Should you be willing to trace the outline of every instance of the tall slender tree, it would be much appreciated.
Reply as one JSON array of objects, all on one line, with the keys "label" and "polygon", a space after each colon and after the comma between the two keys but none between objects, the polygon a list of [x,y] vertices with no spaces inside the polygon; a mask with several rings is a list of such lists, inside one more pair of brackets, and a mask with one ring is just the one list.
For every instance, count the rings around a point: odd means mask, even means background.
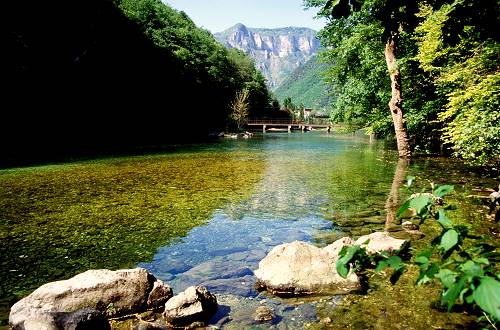
[{"label": "tall slender tree", "polygon": [[305,7],[316,7],[320,8],[318,15],[325,17],[331,20],[347,18],[357,13],[362,12],[364,16],[380,21],[384,29],[381,37],[385,44],[385,48],[384,52],[388,71],[391,79],[391,98],[389,102],[389,107],[391,114],[396,137],[399,156],[403,158],[407,158],[411,157],[411,150],[404,116],[401,79],[401,75],[397,59],[398,41],[401,31],[415,24],[414,13],[417,12],[417,2],[409,0],[304,0]]}]

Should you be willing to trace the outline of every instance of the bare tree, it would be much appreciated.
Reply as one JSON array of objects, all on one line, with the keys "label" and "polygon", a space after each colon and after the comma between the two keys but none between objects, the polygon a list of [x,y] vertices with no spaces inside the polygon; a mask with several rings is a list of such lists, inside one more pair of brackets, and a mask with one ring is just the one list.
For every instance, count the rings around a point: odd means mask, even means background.
[{"label": "bare tree", "polygon": [[230,106],[232,110],[230,117],[237,123],[238,130],[247,122],[249,113],[249,101],[248,103],[249,95],[249,89],[242,89],[237,92],[233,101],[232,101]]}]

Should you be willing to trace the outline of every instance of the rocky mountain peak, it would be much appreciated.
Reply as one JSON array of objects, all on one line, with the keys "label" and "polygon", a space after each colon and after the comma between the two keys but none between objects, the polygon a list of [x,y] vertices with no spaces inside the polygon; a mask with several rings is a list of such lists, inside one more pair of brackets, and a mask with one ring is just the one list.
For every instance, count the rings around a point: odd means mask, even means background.
[{"label": "rocky mountain peak", "polygon": [[280,85],[288,75],[316,54],[320,46],[319,40],[316,37],[316,31],[308,28],[290,27],[273,29],[249,28],[239,22],[238,24],[222,32],[215,34],[216,39],[228,48],[236,48],[243,51],[252,57],[255,61],[257,66],[264,75],[270,88],[274,89]]}]

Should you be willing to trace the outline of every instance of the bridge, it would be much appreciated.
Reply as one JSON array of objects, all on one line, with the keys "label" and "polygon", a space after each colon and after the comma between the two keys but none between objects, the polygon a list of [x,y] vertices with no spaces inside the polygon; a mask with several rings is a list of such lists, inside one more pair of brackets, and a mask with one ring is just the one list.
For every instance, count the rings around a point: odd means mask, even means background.
[{"label": "bridge", "polygon": [[264,133],[269,130],[282,131],[286,131],[290,132],[294,130],[308,131],[316,129],[321,129],[330,132],[332,127],[331,123],[327,122],[319,122],[307,123],[299,121],[282,119],[249,119],[247,123],[247,127],[262,127],[263,134]]}]

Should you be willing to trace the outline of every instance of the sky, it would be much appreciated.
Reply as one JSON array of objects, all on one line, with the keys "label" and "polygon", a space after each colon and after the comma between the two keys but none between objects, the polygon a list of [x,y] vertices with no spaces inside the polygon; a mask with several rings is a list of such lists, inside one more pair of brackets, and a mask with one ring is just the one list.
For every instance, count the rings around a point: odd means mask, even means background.
[{"label": "sky", "polygon": [[241,23],[248,27],[259,28],[273,28],[294,26],[297,27],[308,27],[318,31],[324,26],[324,21],[314,18],[317,8],[304,10],[303,5],[303,0],[161,0],[175,9],[185,11],[197,26],[207,29],[213,33],[220,32],[239,23]]}]

